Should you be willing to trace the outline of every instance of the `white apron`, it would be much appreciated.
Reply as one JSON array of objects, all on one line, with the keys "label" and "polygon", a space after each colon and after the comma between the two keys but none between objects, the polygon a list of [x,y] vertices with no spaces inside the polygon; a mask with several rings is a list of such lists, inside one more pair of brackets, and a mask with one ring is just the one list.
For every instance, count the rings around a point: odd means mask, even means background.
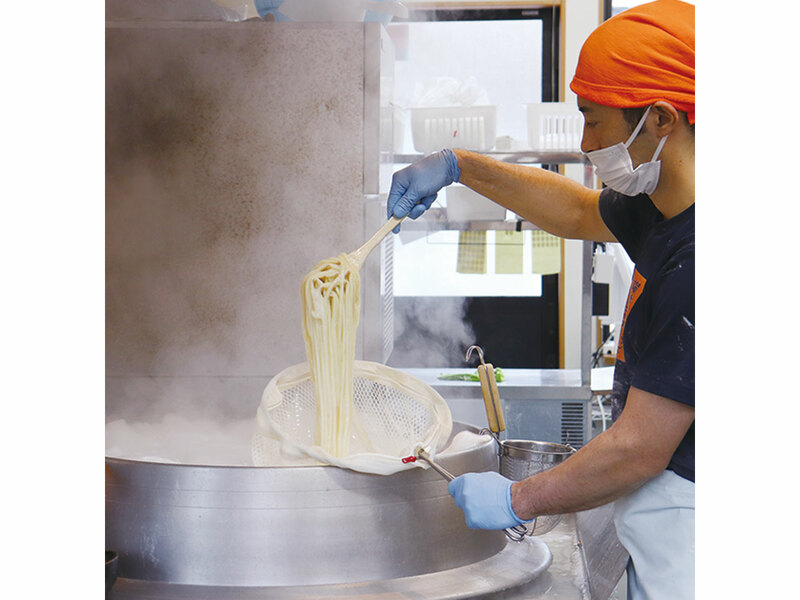
[{"label": "white apron", "polygon": [[665,470],[636,491],[616,502],[614,520],[618,538],[629,553],[631,558],[628,564],[628,600],[690,600],[694,598],[694,545],[695,538],[694,515],[694,483],[681,477],[669,470]]}]

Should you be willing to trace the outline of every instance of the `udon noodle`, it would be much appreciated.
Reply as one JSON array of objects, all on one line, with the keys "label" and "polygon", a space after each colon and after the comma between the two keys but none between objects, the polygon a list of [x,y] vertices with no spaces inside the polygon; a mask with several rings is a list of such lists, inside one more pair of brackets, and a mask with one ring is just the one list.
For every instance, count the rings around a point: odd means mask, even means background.
[{"label": "udon noodle", "polygon": [[323,261],[306,275],[302,283],[303,327],[305,345],[316,401],[316,444],[334,456],[340,457],[348,454],[353,411],[353,368],[355,357],[355,348],[360,306],[360,278],[358,270],[346,253]]}]

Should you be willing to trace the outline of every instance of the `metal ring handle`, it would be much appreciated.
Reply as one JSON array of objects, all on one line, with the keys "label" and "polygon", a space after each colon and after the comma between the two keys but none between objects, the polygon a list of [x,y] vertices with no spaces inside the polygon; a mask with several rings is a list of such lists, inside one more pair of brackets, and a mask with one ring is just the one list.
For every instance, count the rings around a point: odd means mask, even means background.
[{"label": "metal ring handle", "polygon": [[527,534],[527,528],[523,525],[518,525],[513,527],[504,529],[505,535],[511,540],[515,542],[521,542]]},{"label": "metal ring handle", "polygon": [[476,345],[471,345],[467,350],[465,356],[465,360],[469,360],[471,356],[473,350],[476,350],[478,354],[480,363],[485,366],[484,358],[484,354],[481,347]]},{"label": "metal ring handle", "polygon": [[483,428],[477,432],[479,436],[490,435],[497,444],[497,450],[499,456],[501,453],[502,443],[499,437],[499,434],[496,433],[487,428]]}]

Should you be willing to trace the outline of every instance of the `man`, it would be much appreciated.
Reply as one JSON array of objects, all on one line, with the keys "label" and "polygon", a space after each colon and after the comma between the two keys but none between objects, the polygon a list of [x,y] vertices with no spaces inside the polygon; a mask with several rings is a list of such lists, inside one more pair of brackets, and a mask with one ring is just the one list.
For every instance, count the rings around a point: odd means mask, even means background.
[{"label": "man", "polygon": [[660,0],[625,11],[602,24],[584,43],[571,86],[585,119],[582,147],[607,187],[600,193],[550,171],[504,163],[464,150],[442,150],[394,174],[388,201],[388,215],[418,217],[432,204],[439,189],[457,180],[557,236],[621,243],[635,263],[618,349],[613,388],[613,425],[556,468],[515,483],[493,472],[465,474],[450,483],[450,492],[472,528],[499,529],[520,524],[541,515],[575,512],[615,501],[615,521],[618,537],[631,556],[628,568],[629,597],[676,600],[693,597],[694,583],[694,7],[676,0]]}]

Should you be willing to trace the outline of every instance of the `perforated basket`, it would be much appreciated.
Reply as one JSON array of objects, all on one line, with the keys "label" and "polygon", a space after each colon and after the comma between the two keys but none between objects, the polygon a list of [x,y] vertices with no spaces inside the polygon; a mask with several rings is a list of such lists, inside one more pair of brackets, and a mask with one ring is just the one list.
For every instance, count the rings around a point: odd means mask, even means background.
[{"label": "perforated basket", "polygon": [[528,140],[531,148],[538,150],[561,151],[579,151],[581,140],[584,120],[575,103],[561,102],[546,102],[527,104]]},{"label": "perforated basket", "polygon": [[477,151],[488,151],[495,146],[496,137],[497,105],[477,106],[425,107],[411,109],[412,133],[413,144],[417,151],[425,153],[437,151],[443,148],[457,147]]},{"label": "perforated basket", "polygon": [[[511,480],[520,481],[538,473],[545,471],[559,464],[576,451],[569,445],[555,443],[526,440],[505,440],[500,443],[500,473]],[[526,526],[530,535],[541,535],[550,531],[556,527],[561,519],[562,515],[543,515],[537,517],[534,522]]]},{"label": "perforated basket", "polygon": [[320,462],[369,473],[386,475],[405,469],[415,468],[414,463],[403,463],[401,459],[414,454],[419,446],[433,456],[444,446],[452,431],[452,417],[448,406],[439,394],[425,383],[401,371],[374,362],[354,361],[354,410],[348,454],[334,457],[315,441],[316,419],[316,401],[308,364],[304,363],[287,368],[272,379],[264,391],[257,413],[257,428],[252,441],[252,460],[256,466],[287,464],[287,457],[310,457]]}]

